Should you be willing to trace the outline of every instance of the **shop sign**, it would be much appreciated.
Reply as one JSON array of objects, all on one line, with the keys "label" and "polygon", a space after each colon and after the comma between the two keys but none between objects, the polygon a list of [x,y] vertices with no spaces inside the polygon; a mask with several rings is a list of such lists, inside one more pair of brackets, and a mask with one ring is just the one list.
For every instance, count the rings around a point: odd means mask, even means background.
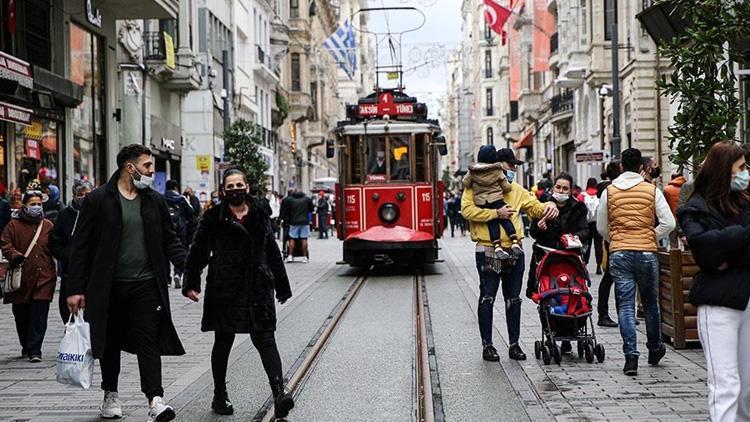
[{"label": "shop sign", "polygon": [[0,102],[0,120],[3,120],[27,126],[31,125],[31,122],[33,111],[30,109],[6,103]]},{"label": "shop sign", "polygon": [[171,151],[171,152],[175,151],[176,147],[175,148],[176,142],[174,139],[166,138],[161,138],[161,142],[162,148],[166,151]]},{"label": "shop sign", "polygon": [[606,155],[604,151],[591,151],[587,152],[575,152],[575,159],[576,163],[603,163],[607,159]]},{"label": "shop sign", "polygon": [[176,66],[175,61],[174,42],[172,36],[166,32],[163,32],[163,36],[164,40],[166,57],[166,66],[171,69],[175,69]]},{"label": "shop sign", "polygon": [[26,157],[32,159],[37,160],[41,160],[41,149],[40,151],[39,141],[32,139],[25,139],[26,147]]},{"label": "shop sign", "polygon": [[91,0],[86,0],[86,11],[87,21],[94,26],[101,29],[102,23],[102,18],[101,11],[98,9],[93,7]]},{"label": "shop sign", "polygon": [[206,171],[210,171],[211,163],[213,161],[213,157],[210,155],[196,155],[196,169],[201,172]]},{"label": "shop sign", "polygon": [[158,116],[151,115],[151,144],[155,150],[168,154],[174,158],[182,155],[182,136],[180,127]]},{"label": "shop sign", "polygon": [[11,80],[17,82],[22,86],[29,89],[33,89],[33,80],[31,66],[26,62],[8,54],[0,51],[0,78]]}]

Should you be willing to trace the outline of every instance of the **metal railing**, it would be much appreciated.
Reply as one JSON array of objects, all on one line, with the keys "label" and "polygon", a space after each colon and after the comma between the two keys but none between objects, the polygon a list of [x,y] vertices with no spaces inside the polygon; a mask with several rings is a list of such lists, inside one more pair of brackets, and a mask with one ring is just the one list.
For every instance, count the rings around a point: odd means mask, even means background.
[{"label": "metal railing", "polygon": [[144,55],[143,53],[144,60],[166,60],[166,50],[163,32],[159,31],[145,31],[143,33],[144,47],[143,45]]},{"label": "metal railing", "polygon": [[573,110],[573,92],[569,91],[561,94],[556,95],[551,98],[551,110],[553,115]]},{"label": "metal railing", "polygon": [[256,61],[261,64],[265,64],[266,62],[267,57],[264,51],[260,45],[256,45]]}]

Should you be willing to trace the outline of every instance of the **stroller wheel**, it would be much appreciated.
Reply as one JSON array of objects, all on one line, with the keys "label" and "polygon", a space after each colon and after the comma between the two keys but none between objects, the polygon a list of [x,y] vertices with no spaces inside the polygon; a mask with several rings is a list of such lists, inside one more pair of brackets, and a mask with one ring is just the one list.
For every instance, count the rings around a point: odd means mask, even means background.
[{"label": "stroller wheel", "polygon": [[549,365],[551,361],[551,357],[549,348],[545,345],[546,346],[543,346],[541,350],[542,356],[543,361],[545,365]]},{"label": "stroller wheel", "polygon": [[593,363],[594,359],[594,347],[592,342],[591,341],[587,341],[585,345],[585,358],[587,363]]},{"label": "stroller wheel", "polygon": [[540,359],[541,356],[542,342],[538,340],[534,342],[534,351],[535,357],[536,359]]},{"label": "stroller wheel", "polygon": [[601,344],[597,344],[594,350],[594,353],[596,357],[598,362],[601,363],[605,360],[605,350],[603,345]]},{"label": "stroller wheel", "polygon": [[583,358],[584,356],[584,345],[582,341],[577,341],[577,350],[579,358]]},{"label": "stroller wheel", "polygon": [[561,363],[562,359],[562,354],[560,348],[555,344],[552,350],[553,358],[554,358],[554,362],[559,365]]}]

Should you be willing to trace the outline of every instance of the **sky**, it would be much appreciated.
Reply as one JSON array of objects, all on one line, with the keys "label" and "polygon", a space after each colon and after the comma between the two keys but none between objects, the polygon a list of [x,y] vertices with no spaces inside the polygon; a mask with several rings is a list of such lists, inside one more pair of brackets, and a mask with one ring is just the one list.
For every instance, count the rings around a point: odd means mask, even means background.
[{"label": "sky", "polygon": [[[437,117],[439,100],[443,97],[446,91],[449,74],[448,60],[450,51],[458,47],[461,39],[461,0],[369,0],[369,7],[415,7],[425,14],[425,25],[419,30],[403,34],[401,38],[401,60],[405,71],[404,82],[407,94],[418,97],[418,101],[427,103],[430,116]],[[370,31],[385,34],[389,28],[394,37],[394,43],[398,42],[398,32],[413,29],[423,21],[421,15],[413,11],[392,11],[388,12],[370,12],[368,22]],[[386,42],[382,42],[378,50],[378,57],[382,65],[390,63],[390,53]],[[385,35],[378,35],[382,40]]]}]

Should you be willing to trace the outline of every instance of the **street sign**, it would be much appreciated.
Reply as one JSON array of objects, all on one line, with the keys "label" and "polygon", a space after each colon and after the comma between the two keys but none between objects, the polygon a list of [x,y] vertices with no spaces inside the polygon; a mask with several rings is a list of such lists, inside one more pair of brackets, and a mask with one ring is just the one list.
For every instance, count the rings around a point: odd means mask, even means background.
[{"label": "street sign", "polygon": [[606,153],[603,151],[589,151],[585,152],[575,152],[575,162],[580,164],[589,163],[603,163],[608,158]]}]

